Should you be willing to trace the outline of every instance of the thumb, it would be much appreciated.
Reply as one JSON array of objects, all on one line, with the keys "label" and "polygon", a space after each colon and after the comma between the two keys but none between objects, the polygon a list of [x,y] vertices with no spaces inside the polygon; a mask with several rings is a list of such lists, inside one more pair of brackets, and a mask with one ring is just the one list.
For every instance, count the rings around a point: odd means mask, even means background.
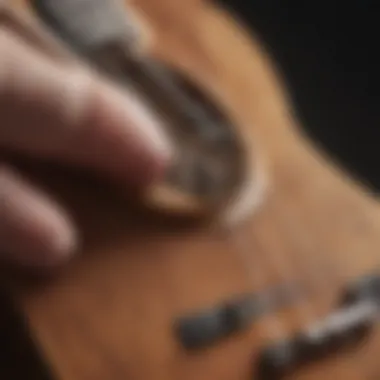
[{"label": "thumb", "polygon": [[13,150],[43,158],[86,167],[103,173],[122,182],[144,185],[160,176],[170,156],[170,145],[157,122],[139,102],[133,93],[121,92],[83,69],[60,66],[26,45],[23,41],[9,31],[0,29],[0,148]]}]

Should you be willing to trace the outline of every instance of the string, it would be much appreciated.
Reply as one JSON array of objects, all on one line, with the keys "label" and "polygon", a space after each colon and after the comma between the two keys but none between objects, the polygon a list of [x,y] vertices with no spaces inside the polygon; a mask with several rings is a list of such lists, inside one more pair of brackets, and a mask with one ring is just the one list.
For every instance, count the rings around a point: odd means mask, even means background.
[{"label": "string", "polygon": [[[279,280],[283,281],[287,277],[298,278],[297,270],[301,265],[301,270],[306,270],[309,274],[313,273],[312,279],[315,279],[314,272],[308,264],[304,261],[304,257],[296,257],[300,260],[293,260],[293,264],[295,261],[299,264],[291,266],[289,264],[291,261],[289,256],[287,255],[282,256],[280,255],[274,258],[268,253],[266,257],[271,259],[269,264],[273,269],[274,265],[276,271],[280,276]],[[281,202],[276,201],[276,194],[274,191],[271,198],[268,203],[270,208],[276,210],[273,214],[278,221],[280,221],[281,228],[283,231],[284,227],[288,230],[285,234],[289,240],[295,240],[291,238],[295,236],[293,233],[294,231],[289,228],[294,222],[293,218],[288,218],[289,214],[283,212]],[[308,297],[303,304],[297,304],[295,307],[294,314],[301,324],[308,323],[315,320],[313,309],[308,303]],[[293,254],[299,252],[301,247],[298,243],[293,245],[299,249],[294,250]],[[280,257],[282,261],[278,261]]]},{"label": "string", "polygon": [[[291,211],[293,209],[288,205],[292,202],[282,196],[282,201],[279,201],[274,196],[270,203],[275,210],[275,219],[280,221],[282,225],[282,229],[286,229],[286,236],[297,243],[293,245],[297,247],[296,253],[302,251],[307,252],[306,259],[303,253],[297,262],[302,271],[307,273],[309,281],[313,286],[316,294],[320,294],[323,289],[331,290],[326,287],[330,287],[331,282],[327,281],[327,277],[336,282],[344,277],[337,265],[332,265],[330,260],[325,259],[330,252],[319,244],[318,240],[309,236],[310,229],[305,229],[299,218],[295,217],[295,213]],[[310,201],[310,191],[308,194]],[[279,193],[280,200],[282,194]],[[320,275],[324,272],[324,276]],[[334,257],[334,255],[329,256]]]},{"label": "string", "polygon": [[[234,245],[244,266],[247,266],[247,271],[252,283],[256,285],[262,283],[264,276],[260,275],[257,279],[257,269],[252,271],[250,260],[252,256],[252,242],[245,235],[241,237],[235,232],[230,238]],[[265,329],[265,337],[276,344],[276,342],[286,341],[291,338],[283,320],[279,319],[276,314],[271,313],[266,319],[264,323]],[[281,262],[272,255],[272,250],[262,250],[258,239],[251,239],[256,241],[254,245],[256,249],[254,251],[256,255],[267,253],[261,256],[267,258],[267,267],[274,267],[277,275],[278,273],[282,280],[289,278],[294,281],[294,278],[292,268],[287,262],[285,257]],[[302,308],[296,308],[298,319],[301,313],[301,323],[310,322],[313,318],[312,308],[308,309]],[[278,208],[275,207],[277,216],[280,213]],[[258,331],[262,333],[264,330],[263,326]],[[270,202],[271,206],[275,206],[274,202]]]},{"label": "string", "polygon": [[[277,210],[276,217],[280,215],[281,223],[285,228],[287,237],[302,237],[302,241],[300,245],[300,238],[296,239],[299,246],[299,248],[305,248],[308,264],[305,268],[305,263],[302,259],[298,262],[302,263],[302,268],[307,270],[308,274],[311,276],[310,279],[314,286],[314,302],[309,301],[307,305],[307,311],[305,314],[305,309],[298,310],[298,319],[301,319],[301,329],[313,325],[316,321],[319,314],[320,314],[317,309],[318,301],[323,294],[327,294],[323,291],[327,286],[331,285],[331,281],[320,281],[321,276],[315,276],[321,272],[313,268],[318,268],[321,263],[319,252],[316,248],[314,241],[309,235],[305,233],[305,228],[301,228],[301,223],[294,213],[290,213],[287,207],[283,205],[289,205],[289,203],[283,201],[281,202],[272,203],[272,206]],[[347,377],[343,375],[349,371],[351,372],[358,373],[358,366],[354,363],[350,361],[348,367],[335,366],[330,370],[340,377]],[[336,271],[336,267],[334,265],[335,274],[341,275],[340,271]],[[337,278],[330,273],[330,278]],[[292,219],[287,216],[292,215]],[[287,218],[283,218],[285,214]],[[328,252],[326,249],[324,252]],[[304,257],[306,255],[300,255]]]},{"label": "string", "polygon": [[[335,264],[332,271],[335,272],[335,276],[330,272],[329,278],[333,281],[328,281],[325,275],[325,281],[319,276],[313,276],[313,279],[315,287],[315,293],[314,304],[309,303],[311,309],[308,320],[304,319],[302,327],[306,328],[314,323],[320,313],[317,309],[317,306],[322,302],[318,302],[321,296],[327,294],[322,290],[326,290],[328,295],[332,290],[328,288],[335,282],[336,284],[342,276],[341,271],[337,269]],[[323,257],[326,257],[326,253],[329,254],[329,251],[324,249],[319,243],[316,249],[316,243],[317,239],[312,239],[309,234],[305,234],[305,228],[301,228],[301,224],[298,218],[293,217],[291,223],[283,221],[283,225],[292,226],[294,230],[302,231],[296,235],[298,236],[302,236],[302,243],[306,250],[310,266],[316,265],[319,266],[323,260],[317,260],[322,257],[319,253],[324,252]],[[336,365],[333,369],[336,375],[341,375],[338,377],[347,377],[343,375],[348,371],[356,373],[358,372],[358,366],[350,360],[348,367],[343,368],[340,365],[337,369]],[[287,208],[283,206],[290,203],[284,202],[277,202],[277,207],[281,204],[282,209]],[[316,274],[321,273],[317,269],[316,271],[310,270]],[[295,236],[295,234],[290,233],[286,236]],[[329,260],[331,265],[335,260]],[[286,215],[295,215],[288,212]],[[297,219],[297,225],[294,224]],[[289,233],[290,228],[287,228]],[[314,310],[314,316],[312,314]]]},{"label": "string", "polygon": [[[372,252],[373,250],[373,240],[369,239],[365,236],[361,236],[360,243],[360,247],[354,250],[356,251],[353,251],[357,253],[360,255],[359,251]],[[379,223],[379,219],[376,220],[375,215],[375,214],[372,207],[369,211],[369,216],[368,213],[368,209],[369,205],[365,204],[362,208],[361,206],[361,212],[365,207],[366,209],[365,218],[368,223],[369,223],[371,229],[375,225]],[[376,263],[375,265],[380,268],[380,258],[377,253],[377,251],[375,251],[375,253],[371,255]],[[344,218],[343,221],[347,226],[347,222],[351,220],[348,218]],[[360,239],[355,239],[355,240],[358,245],[359,240]],[[376,217],[378,214],[378,212],[376,212]],[[364,242],[364,246],[363,248],[363,244]],[[380,232],[379,230],[378,233]]]},{"label": "string", "polygon": [[[297,226],[295,223],[296,219],[293,214],[284,211],[284,203],[278,201],[274,196],[271,205],[275,211],[275,219],[280,222],[281,228],[286,233],[284,233],[292,248],[294,245],[293,254],[293,263],[295,263],[294,267],[303,274],[301,275],[308,278],[308,283],[313,289],[311,295],[317,294],[321,292],[320,276],[317,275],[321,273],[314,267],[316,260],[312,258],[317,256],[313,250],[309,250],[310,244],[307,236],[297,223]],[[297,307],[297,313],[301,323],[312,323],[316,318],[317,313],[310,301],[310,297],[306,297],[305,303]],[[289,219],[289,215],[293,215],[293,217]],[[309,252],[306,256],[303,252]],[[302,235],[302,241],[300,238]]]},{"label": "string", "polygon": [[[359,368],[361,367],[366,368],[364,361],[359,359],[360,361],[359,363],[356,361],[351,360],[351,357],[348,362],[348,366],[344,367],[346,368],[339,367],[340,371],[339,370],[340,373],[345,372],[345,373],[350,372],[352,375],[352,371],[354,371],[354,373],[363,373]],[[346,278],[347,280],[347,276],[345,276],[343,271],[338,271],[339,273],[340,281],[338,282],[343,283]],[[341,215],[340,211],[339,213],[335,213],[335,215]],[[360,362],[363,362],[363,366],[360,366]],[[337,267],[337,265],[335,265],[335,270]],[[369,244],[368,243],[369,248],[371,248]],[[316,257],[313,254],[312,257]],[[330,223],[332,224],[331,221],[330,219]],[[344,219],[342,220],[346,220],[348,219]],[[373,215],[372,213],[371,216]],[[326,252],[328,251],[323,251]]]},{"label": "string", "polygon": [[[253,239],[254,243],[254,248],[253,250],[252,239],[248,240],[245,235],[243,237],[237,236],[237,231],[233,234],[230,234],[229,237],[245,268],[251,281],[254,286],[263,288],[266,284],[262,274],[265,268],[261,268],[260,274],[258,276],[258,270],[251,270],[252,266],[250,259],[252,256],[252,249],[257,256],[265,257],[267,269],[272,271],[278,278],[277,280],[287,283],[293,283],[297,274],[289,264],[285,255],[282,255],[283,259],[279,261],[279,257],[274,257],[271,249],[265,249],[260,243],[260,239]],[[282,340],[288,338],[289,334],[284,323],[277,318],[275,314],[270,314],[269,318],[266,318],[265,322],[267,334],[271,340],[280,339]],[[312,318],[308,310],[304,308],[298,308],[298,314],[302,313],[302,320],[311,320]]]},{"label": "string", "polygon": [[[342,248],[335,248],[334,255],[329,255],[333,258],[338,258],[335,260],[330,260],[330,268],[332,263],[333,263],[335,274],[335,279],[338,279],[340,283],[344,284],[348,279],[348,277],[344,270],[343,271],[342,258],[337,257],[342,255],[341,249]],[[342,227],[352,220],[351,215],[343,215],[343,209],[340,207],[337,212],[331,213],[329,215],[329,224],[331,225],[336,224]],[[328,255],[331,253],[331,245],[329,250],[324,249],[321,245],[319,239],[314,239],[311,245],[310,242],[313,239],[308,239],[310,247],[314,247],[314,251],[318,254],[311,255],[312,258],[321,257],[321,254]],[[363,239],[367,242],[365,251],[372,249],[371,242],[369,239]],[[310,202],[311,198],[311,194],[316,194],[309,190],[307,194],[307,199],[310,203],[317,204],[317,202]],[[359,204],[360,210],[362,213],[366,206],[368,210],[368,204],[363,205]],[[329,266],[325,266],[324,269],[325,273],[331,273],[331,271],[328,271]],[[372,212],[370,215],[370,222],[373,222],[374,213]],[[316,196],[320,196],[321,190],[320,185]],[[289,200],[286,202],[282,202],[283,206],[290,203]],[[376,258],[375,262],[376,261],[380,263],[379,258]],[[336,205],[332,203],[331,207],[336,207]],[[322,221],[320,219],[318,225],[321,225]],[[361,244],[359,248],[363,249],[363,244]],[[349,234],[349,231],[346,231],[344,235]],[[337,193],[335,197],[340,197]],[[298,225],[297,229],[300,229],[300,225]],[[357,237],[354,241],[358,242]],[[334,231],[330,228],[331,233]],[[318,183],[316,183],[316,187],[318,187]],[[322,206],[326,208],[326,204]],[[291,211],[286,213],[291,214]],[[322,239],[323,242],[326,239]],[[348,207],[349,211],[351,209]],[[301,234],[304,236],[306,234]],[[341,254],[339,255],[339,250]],[[315,230],[315,227],[312,229]],[[357,253],[360,255],[360,252]],[[316,219],[314,216],[314,220]]]},{"label": "string", "polygon": [[[252,244],[247,245],[248,241],[245,237],[241,238],[237,236],[237,232],[232,233],[232,231],[228,229],[228,236],[230,241],[233,245],[241,260],[244,268],[248,275],[249,280],[255,289],[263,290],[266,285],[269,285],[264,276],[265,271],[261,270],[252,270],[252,265],[251,261],[252,255]],[[267,319],[267,324],[270,324],[270,328],[269,330],[273,339],[284,337],[284,332],[285,330],[282,322],[275,318],[273,314],[270,314],[269,321]],[[259,248],[256,243],[256,248],[258,248],[256,251],[257,257],[263,257],[263,255],[259,255],[259,253],[264,253],[264,251]],[[259,269],[259,265],[256,265],[256,268]]]},{"label": "string", "polygon": [[[369,223],[369,228],[373,228],[379,221],[379,219],[376,219],[377,213],[375,215],[373,208],[369,208],[369,204],[365,203],[363,205],[359,203],[360,216],[365,209],[364,219],[364,223]],[[360,254],[363,250],[366,252],[373,252],[373,239],[370,239],[366,236],[362,236],[359,239],[355,236],[355,241],[359,246],[352,250],[356,254]],[[363,355],[359,357],[359,365],[363,368],[368,368],[368,362],[364,359],[368,356],[363,354]],[[346,215],[346,217],[340,218],[340,222],[347,226],[347,222],[351,222],[353,218],[350,218],[350,215]],[[374,258],[375,266],[380,267],[380,259],[376,252],[370,256]],[[376,232],[371,230],[372,234],[370,236]],[[342,212],[339,212],[338,215],[342,215]],[[342,251],[339,255],[342,256]],[[353,362],[350,359],[349,363]],[[350,226],[348,223],[348,229]],[[353,367],[352,363],[350,366]],[[351,276],[346,276],[347,278]],[[354,204],[351,205],[354,207]],[[361,347],[364,348],[364,346]]]},{"label": "string", "polygon": [[[252,270],[252,250],[256,256],[265,257],[267,271],[271,271],[277,277],[277,281],[290,283],[294,281],[297,276],[295,269],[291,266],[287,256],[283,255],[277,257],[273,256],[273,250],[264,248],[260,243],[260,239],[247,239],[246,236],[238,236],[239,231],[234,233],[229,233],[229,240],[233,243],[235,250],[239,256],[241,262],[246,270],[251,282],[254,287],[262,288],[269,284],[264,278],[263,273],[266,272],[262,267],[260,272],[256,263],[256,267]],[[265,321],[266,331],[267,338],[269,334],[270,340],[281,339],[287,339],[289,334],[284,323],[277,318],[275,314],[271,314]],[[312,313],[304,307],[297,308],[297,315],[302,314],[302,322],[306,321],[310,321],[314,319]],[[274,200],[269,199],[268,203],[273,206]],[[272,198],[276,195],[271,192]],[[276,214],[280,213],[276,208]],[[254,248],[252,243],[254,240]]]},{"label": "string", "polygon": [[[325,264],[320,260],[321,256],[316,248],[316,244],[312,240],[304,231],[298,218],[294,217],[294,213],[292,213],[283,205],[287,202],[279,202],[273,197],[271,205],[276,211],[276,216],[277,220],[280,220],[281,224],[286,231],[286,236],[288,237],[302,236],[300,245],[300,238],[296,239],[298,251],[301,247],[308,253],[307,258],[307,263],[303,260],[299,260],[298,263],[302,266],[302,270],[306,270],[311,277],[310,278],[314,285],[317,294],[321,294],[321,289],[326,285],[330,285],[329,281],[320,281],[321,277],[315,275],[322,273],[314,268],[320,268],[321,263]],[[316,319],[314,310],[314,306],[310,301],[306,313],[304,307],[295,309],[302,325],[312,324]],[[277,264],[276,265],[277,272],[281,273],[283,278],[289,276],[289,266],[284,264],[284,259],[280,265],[277,260],[271,260],[269,265]],[[276,326],[276,334],[282,333],[284,336],[284,328],[279,329],[281,322],[275,321],[278,323],[273,324],[273,319],[269,327],[267,324],[267,328],[273,337],[273,326]],[[342,275],[334,264],[335,274],[336,272],[335,278],[341,278]],[[247,255],[241,253],[248,251],[241,249],[241,243],[238,251],[241,257]],[[356,373],[358,368],[350,362],[350,370],[354,369]],[[301,259],[305,258],[305,255],[301,255]],[[292,214],[292,218],[288,217]],[[323,250],[323,252],[327,252],[327,250]],[[247,260],[245,257],[245,261],[247,264]],[[267,259],[270,256],[266,255]],[[332,277],[331,272],[329,277]]]},{"label": "string", "polygon": [[[274,207],[278,210],[281,209],[281,212],[277,212],[276,216],[281,222],[283,227],[286,231],[286,237],[290,240],[297,235],[297,250],[300,254],[297,256],[301,256],[299,261],[297,261],[302,270],[307,276],[309,284],[314,288],[312,294],[316,296],[327,290],[331,294],[331,287],[332,283],[337,283],[343,277],[341,272],[335,264],[335,260],[326,260],[326,256],[330,254],[329,250],[319,243],[319,239],[312,239],[309,232],[311,230],[305,228],[296,216],[294,212],[291,212],[289,206],[292,201],[284,200],[281,202],[277,201]],[[293,214],[293,218],[284,218],[284,215],[288,216]],[[329,256],[334,257],[334,255]]]},{"label": "string", "polygon": [[[276,198],[276,194],[272,194],[272,199],[269,199],[269,204],[275,211],[275,219],[280,222],[282,229],[286,231],[285,235],[292,240],[295,240],[296,252],[300,253],[302,251],[307,252],[306,260],[304,255],[298,255],[298,265],[307,275],[314,288],[316,296],[322,293],[320,292],[332,283],[328,281],[322,281],[321,270],[326,269],[326,265],[326,260],[321,259],[327,255],[321,255],[321,252],[328,254],[328,250],[315,243],[308,233],[305,232],[301,222],[290,210],[289,203],[280,198],[280,202]],[[314,305],[310,301],[307,305],[296,309],[294,315],[298,318],[302,325],[313,324],[317,318],[318,312],[315,312]],[[288,335],[283,323],[273,316],[266,324],[267,335],[280,339]],[[268,262],[268,265],[276,268],[277,273],[281,274],[282,279],[288,278],[292,271],[285,259],[280,262],[276,257],[274,261],[270,249],[265,256]],[[248,254],[252,252],[252,247],[247,246],[247,239],[239,239],[235,238],[234,242],[241,259],[245,265],[249,265]],[[335,276],[329,271],[330,277],[341,278],[341,273],[334,264]],[[351,369],[357,370],[357,367]],[[257,273],[256,269],[253,273]]]}]

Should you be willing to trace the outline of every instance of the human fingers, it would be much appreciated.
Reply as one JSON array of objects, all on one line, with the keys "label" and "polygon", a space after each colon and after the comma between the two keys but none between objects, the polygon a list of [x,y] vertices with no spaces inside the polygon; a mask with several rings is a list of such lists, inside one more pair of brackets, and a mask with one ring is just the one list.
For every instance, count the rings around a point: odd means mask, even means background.
[{"label": "human fingers", "polygon": [[78,234],[68,215],[54,200],[24,179],[17,173],[4,165],[0,167],[0,251],[1,259],[12,263],[30,267],[51,267],[61,263],[68,259],[78,249]]},{"label": "human fingers", "polygon": [[0,148],[10,149],[48,159],[89,168],[105,174],[128,184],[146,185],[161,175],[171,155],[170,146],[158,123],[132,94],[119,90],[82,68],[59,65],[26,45],[22,40],[7,30],[0,30]]}]

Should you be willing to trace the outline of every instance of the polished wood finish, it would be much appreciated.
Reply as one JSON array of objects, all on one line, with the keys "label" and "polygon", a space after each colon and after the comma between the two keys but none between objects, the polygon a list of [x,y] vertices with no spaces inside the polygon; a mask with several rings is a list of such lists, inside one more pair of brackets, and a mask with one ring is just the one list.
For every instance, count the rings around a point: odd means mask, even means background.
[{"label": "polished wood finish", "polygon": [[[380,215],[377,200],[336,166],[307,140],[293,113],[282,82],[261,44],[246,33],[243,27],[225,12],[208,3],[195,0],[135,0],[132,4],[152,28],[154,39],[152,54],[187,72],[192,78],[208,87],[247,134],[253,134],[256,143],[265,160],[270,185],[264,204],[246,223],[226,233],[209,226],[174,228],[175,223],[132,211],[122,200],[104,195],[105,191],[87,192],[85,188],[68,184],[59,184],[62,197],[85,231],[83,253],[54,278],[39,286],[13,284],[14,296],[28,319],[30,328],[42,355],[51,366],[58,380],[151,380],[243,380],[252,378],[255,358],[261,346],[328,313],[347,282],[377,268],[380,239]],[[301,304],[262,320],[250,330],[202,353],[190,355],[183,352],[172,336],[172,322],[179,315],[253,289],[261,291],[273,284],[281,284],[289,280],[298,280],[306,297]],[[319,379],[374,380],[380,378],[380,368],[376,360],[380,346],[380,335],[376,333],[361,349],[313,366],[292,378],[306,380]],[[243,246],[249,257],[252,278],[247,274],[238,252]]]}]

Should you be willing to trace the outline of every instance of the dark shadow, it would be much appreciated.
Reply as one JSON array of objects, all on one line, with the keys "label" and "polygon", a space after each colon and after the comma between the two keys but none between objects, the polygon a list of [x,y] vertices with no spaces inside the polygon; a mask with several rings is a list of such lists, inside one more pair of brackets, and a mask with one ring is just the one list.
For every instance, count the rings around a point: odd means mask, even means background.
[{"label": "dark shadow", "polygon": [[0,316],[0,378],[6,380],[53,380],[50,373],[50,369],[41,361],[41,357],[36,350],[32,339],[29,334],[26,321],[21,318],[17,309],[6,292],[0,290],[0,303],[1,307]]}]

